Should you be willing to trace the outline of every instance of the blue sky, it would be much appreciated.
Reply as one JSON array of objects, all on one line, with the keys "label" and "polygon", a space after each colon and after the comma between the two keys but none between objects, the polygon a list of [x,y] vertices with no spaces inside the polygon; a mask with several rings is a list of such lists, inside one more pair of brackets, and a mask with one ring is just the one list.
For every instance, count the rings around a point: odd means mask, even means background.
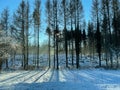
[{"label": "blue sky", "polygon": [[[8,7],[11,12],[15,11],[17,8],[19,4],[22,0],[0,0],[0,12],[6,7]],[[91,6],[92,0],[82,0],[82,2],[84,9],[85,19],[88,20],[91,18],[89,17],[91,13],[90,10],[91,12]],[[34,0],[27,0],[31,2],[30,5],[31,3],[31,7],[35,6],[33,4]],[[40,0],[43,2],[45,2],[45,0]]]},{"label": "blue sky", "polygon": [[[22,0],[0,0],[0,14],[2,12],[4,8],[8,7],[10,11],[11,14],[13,12],[16,11],[17,8]],[[82,0],[83,7],[84,11],[84,17],[87,22],[88,22],[89,19],[90,21],[91,13],[91,8],[92,0]],[[30,1],[30,6],[32,10],[34,6],[34,1],[36,0],[27,0]],[[45,37],[43,32],[41,35],[42,36],[40,37]],[[40,0],[43,2],[41,3],[45,3],[45,0]],[[42,12],[43,10],[44,5],[42,4]],[[47,38],[44,38],[43,40],[43,41],[40,42],[44,42],[44,40],[45,39]],[[46,28],[41,28],[44,29]],[[43,15],[44,17],[44,14]],[[12,16],[11,15],[11,17],[12,17]],[[43,18],[43,20],[44,20],[44,19]]]},{"label": "blue sky", "polygon": [[84,10],[85,20],[88,21],[91,19],[91,12],[92,0],[82,0],[83,8]]}]

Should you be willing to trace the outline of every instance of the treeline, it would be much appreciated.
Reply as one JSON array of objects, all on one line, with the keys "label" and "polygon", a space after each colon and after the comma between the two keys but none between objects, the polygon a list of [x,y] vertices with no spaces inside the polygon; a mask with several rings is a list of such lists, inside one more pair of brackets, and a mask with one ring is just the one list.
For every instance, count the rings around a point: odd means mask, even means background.
[{"label": "treeline", "polygon": [[[28,69],[29,63],[28,65],[29,59],[29,49],[30,43],[32,40],[34,51],[34,55],[33,59],[35,60],[35,65],[38,69],[40,67],[39,58],[40,50],[39,52],[40,42],[40,33],[43,33],[40,31],[41,25],[42,24],[47,24],[46,31],[48,35],[48,52],[49,66],[50,68],[53,64],[51,64],[52,59],[51,58],[51,47],[53,46],[54,50],[54,68],[60,69],[59,68],[59,62],[58,58],[60,49],[65,52],[66,67],[69,67],[69,61],[68,55],[71,55],[71,62],[73,66],[76,65],[76,69],[80,67],[80,60],[82,59],[82,55],[89,55],[91,59],[92,60],[97,53],[97,55],[99,59],[99,67],[103,66],[102,65],[102,60],[106,60],[106,67],[108,68],[119,67],[120,42],[119,38],[120,38],[120,1],[118,0],[93,0],[92,3],[92,11],[91,9],[92,16],[91,20],[87,23],[84,19],[84,8],[81,0],[46,0],[45,5],[45,13],[44,17],[46,17],[47,23],[43,21],[41,13],[42,14],[43,13],[42,8],[41,0],[35,0],[34,3],[33,12],[31,12],[30,7],[29,1],[22,0],[17,9],[13,14],[13,16],[11,20],[10,21],[10,16],[9,9],[5,8],[1,14],[0,21],[2,27],[2,31],[3,29],[5,33],[4,35],[8,36],[14,39],[16,43],[16,48],[13,53],[12,56],[13,58],[16,54],[16,49],[20,49],[21,49],[22,55],[22,60],[21,64],[24,69]],[[30,28],[34,28],[31,35]],[[6,65],[8,68],[8,61],[6,58]],[[76,60],[74,60],[74,55],[76,56]],[[4,58],[1,58],[1,61],[3,61]],[[7,42],[3,42],[6,43],[7,45]],[[2,45],[4,48],[5,46]],[[116,64],[113,63],[116,62]]]}]

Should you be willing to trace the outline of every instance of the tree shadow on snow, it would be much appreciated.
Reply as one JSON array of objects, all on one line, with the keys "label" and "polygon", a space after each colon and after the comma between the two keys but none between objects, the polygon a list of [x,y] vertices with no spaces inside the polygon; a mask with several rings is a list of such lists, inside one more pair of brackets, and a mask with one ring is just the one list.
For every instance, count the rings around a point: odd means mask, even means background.
[{"label": "tree shadow on snow", "polygon": [[46,74],[49,70],[49,67],[45,72],[36,79],[34,81],[35,84],[39,79],[40,81],[40,78]]},{"label": "tree shadow on snow", "polygon": [[[83,70],[82,70],[78,72],[78,70],[57,70],[47,69],[46,71],[40,74],[37,74],[41,72],[38,72],[34,73],[28,77],[27,78],[26,80],[30,79],[28,78],[37,77],[35,76],[39,75],[34,81],[30,83],[28,82],[29,83],[22,82],[15,84],[13,84],[9,86],[0,86],[0,90],[101,90],[103,88],[108,89],[110,85],[114,84],[116,84],[116,88],[117,86],[118,88],[119,82],[115,82],[114,80],[109,80],[113,78],[118,79],[120,78],[118,74],[118,76],[113,76],[114,74],[112,76],[108,76],[110,75],[113,74],[108,72],[104,73],[103,73],[99,71]],[[49,78],[47,79],[49,80],[42,82],[40,82],[38,81],[45,78]],[[24,73],[21,74],[25,74],[22,76],[20,75],[16,78],[18,78],[23,76],[26,75],[26,73],[30,73],[28,72]],[[13,77],[9,78],[7,79],[9,80],[13,78]],[[46,73],[47,75],[48,76],[44,77],[45,75]],[[109,83],[112,82],[114,83]],[[102,85],[104,86],[99,86]],[[108,83],[109,85],[107,85]]]},{"label": "tree shadow on snow", "polygon": [[50,79],[49,77],[49,82],[59,82],[59,70],[52,70],[52,71],[51,74],[52,72]]}]

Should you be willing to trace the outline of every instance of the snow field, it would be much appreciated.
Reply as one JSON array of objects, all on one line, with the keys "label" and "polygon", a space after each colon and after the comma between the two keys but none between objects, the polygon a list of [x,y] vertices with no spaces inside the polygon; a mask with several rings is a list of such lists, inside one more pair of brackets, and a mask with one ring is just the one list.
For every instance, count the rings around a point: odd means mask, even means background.
[{"label": "snow field", "polygon": [[58,71],[59,70],[47,69],[42,71],[35,70],[37,71],[20,71],[10,72],[6,74],[5,72],[1,74],[0,75],[0,90],[120,90],[120,71],[111,70],[93,69],[76,70],[62,69]]},{"label": "snow field", "polygon": [[[76,62],[74,59],[74,67],[71,67],[71,59],[70,55],[68,59],[69,61],[69,67],[72,69],[68,69],[64,66],[66,66],[65,60],[65,56],[64,54],[62,55],[63,54],[59,55],[59,70],[56,70],[52,68],[44,68],[48,66],[48,62],[47,55],[44,55],[40,57],[40,64],[41,68],[39,69],[24,71],[25,70],[20,70],[21,66],[21,63],[20,56],[16,56],[16,60],[17,59],[14,63],[15,66],[14,67],[10,67],[11,69],[6,71],[3,70],[0,74],[0,90],[120,90],[120,70],[107,70],[100,68],[101,69],[97,69],[94,67],[98,66],[98,58],[96,57],[93,58],[96,60],[91,60],[90,62],[90,58],[86,56],[82,56],[82,60],[80,60],[80,64],[81,68],[79,69],[74,69]],[[29,65],[34,65],[34,63],[32,59],[33,56],[30,56],[29,59]],[[53,67],[53,60],[52,58],[51,64]],[[104,65],[104,63],[106,62],[102,61]],[[14,70],[11,70],[12,68]],[[75,60],[75,55],[74,58]],[[53,56],[51,57],[53,58]],[[16,68],[17,66],[17,70]]]}]

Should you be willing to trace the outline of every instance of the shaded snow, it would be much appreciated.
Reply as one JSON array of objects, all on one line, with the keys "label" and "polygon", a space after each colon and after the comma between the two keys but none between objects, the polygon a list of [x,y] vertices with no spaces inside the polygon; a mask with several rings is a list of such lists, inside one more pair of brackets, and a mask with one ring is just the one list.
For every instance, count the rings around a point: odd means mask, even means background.
[{"label": "shaded snow", "polygon": [[118,71],[112,70],[92,69],[78,70],[72,70],[66,69],[62,70],[62,69],[58,71],[57,70],[47,69],[42,71],[35,70],[37,71],[23,71],[7,72],[9,73],[4,72],[1,74],[0,75],[0,90],[120,90],[120,78],[119,69]]}]

